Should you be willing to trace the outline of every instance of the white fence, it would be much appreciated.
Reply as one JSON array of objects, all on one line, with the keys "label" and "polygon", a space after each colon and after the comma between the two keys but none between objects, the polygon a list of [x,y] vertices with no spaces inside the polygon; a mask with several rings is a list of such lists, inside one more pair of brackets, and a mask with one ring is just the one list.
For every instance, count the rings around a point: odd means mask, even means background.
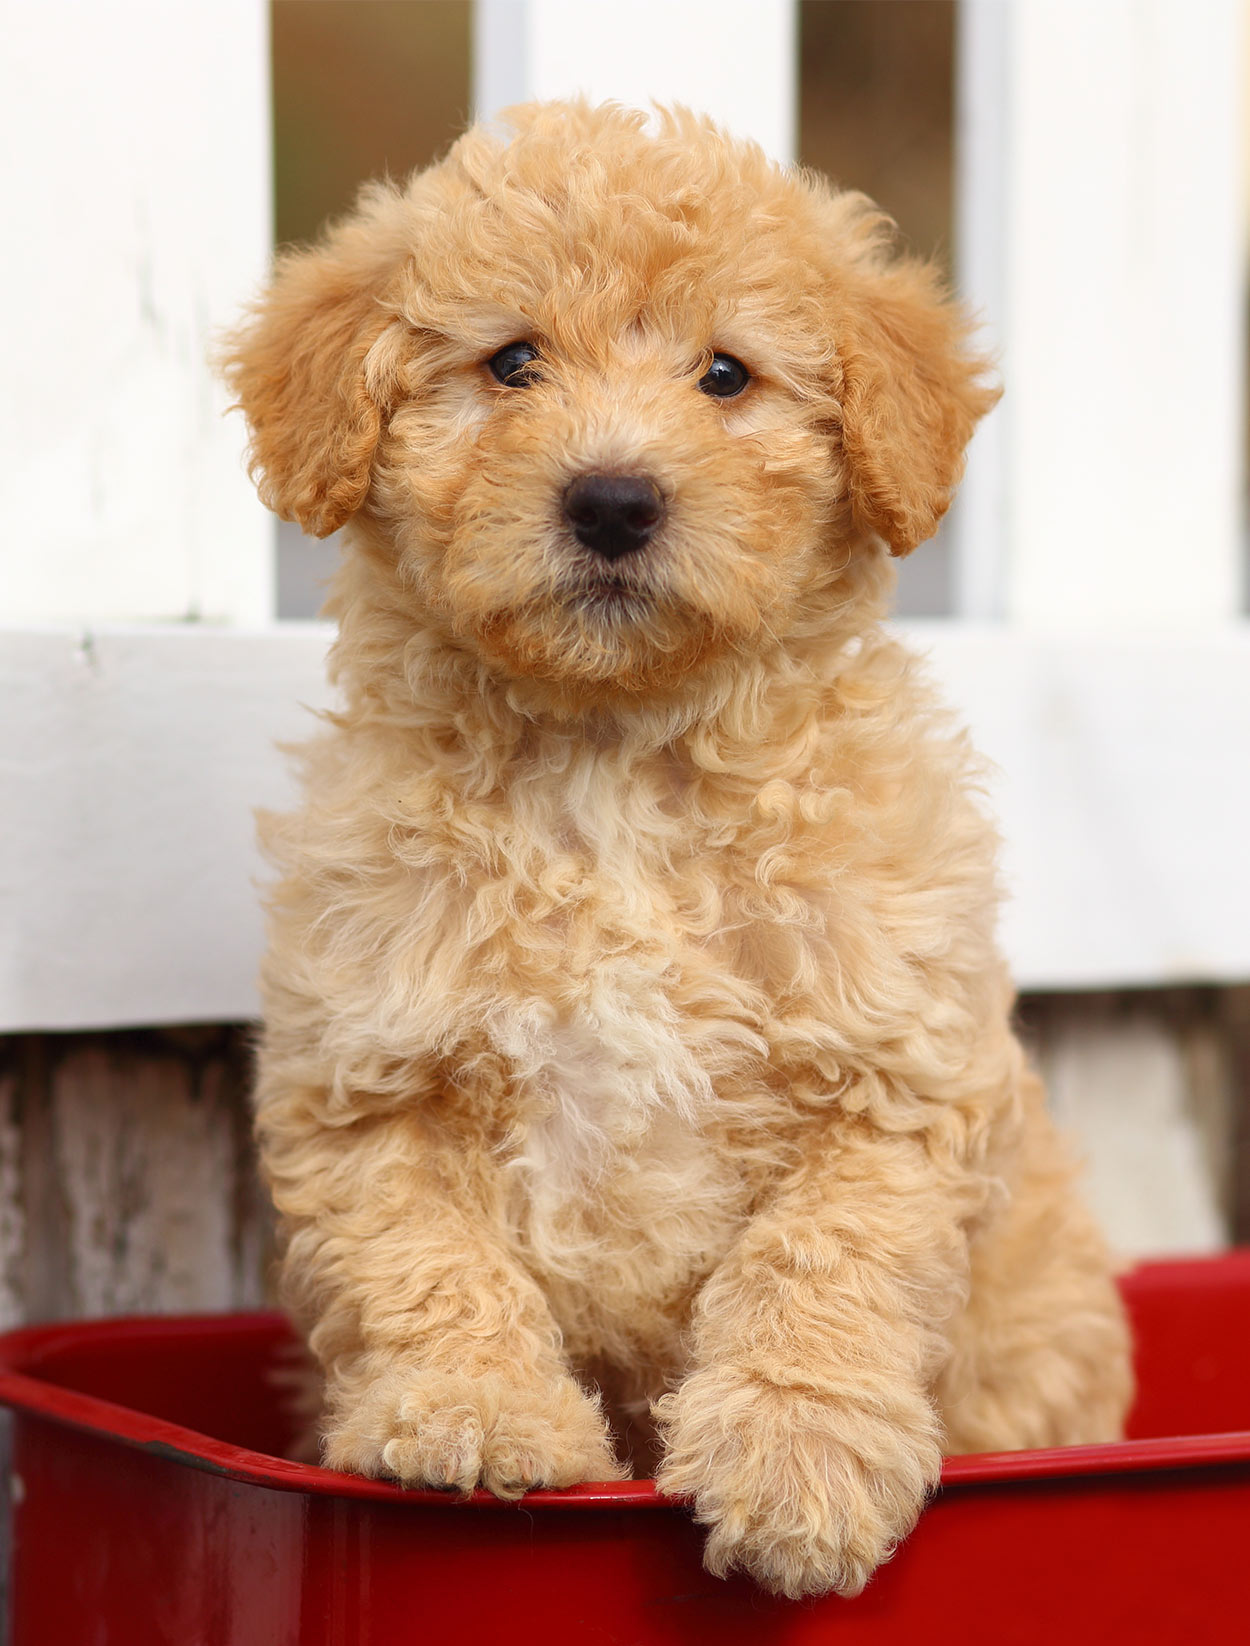
[{"label": "white fence", "polygon": [[[0,1028],[67,1028],[249,1017],[259,940],[249,808],[281,799],[286,781],[271,742],[300,734],[303,704],[322,702],[323,629],[272,622],[272,533],[241,472],[242,431],[207,374],[206,345],[264,276],[269,166],[266,9],[261,1],[47,0],[10,13],[0,74],[8,140],[4,329],[13,395],[5,445],[0,631]],[[912,628],[1003,774],[994,798],[1008,837],[1006,943],[1025,986],[1068,987],[1250,978],[1250,630],[1238,609],[1242,336],[1242,8],[1229,0],[964,0],[960,21],[960,213],[966,283],[1001,342],[1008,398],[978,441],[957,528],[957,617]],[[794,10],[787,0],[634,0],[627,18],[607,0],[481,0],[476,31],[480,105],[577,89],[636,102],[649,93],[707,107],[785,156],[794,126]]]}]

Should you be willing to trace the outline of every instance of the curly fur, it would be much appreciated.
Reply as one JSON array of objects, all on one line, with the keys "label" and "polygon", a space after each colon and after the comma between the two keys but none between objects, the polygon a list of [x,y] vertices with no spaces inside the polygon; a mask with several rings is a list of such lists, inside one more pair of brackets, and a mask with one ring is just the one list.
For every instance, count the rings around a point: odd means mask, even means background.
[{"label": "curly fur", "polygon": [[[253,430],[254,471],[269,505],[320,534],[349,522],[350,546],[330,601],[340,627],[331,665],[344,703],[304,755],[306,804],[266,829],[281,876],[271,896],[258,1135],[285,1233],[284,1286],[326,1374],[325,1458],[336,1467],[500,1494],[618,1473],[601,1392],[636,1415],[654,1401],[661,1487],[694,1500],[714,1572],[740,1567],[781,1593],[856,1592],[914,1522],[944,1452],[1105,1439],[1117,1434],[1129,1393],[1125,1328],[1102,1243],[1071,1192],[1071,1170],[1010,1027],[1011,990],[995,948],[994,834],[977,801],[978,763],[908,655],[879,628],[898,555],[932,534],[957,484],[968,434],[993,398],[963,315],[928,267],[895,253],[889,225],[868,201],[775,165],[696,118],[563,104],[515,111],[510,136],[477,129],[406,185],[373,185],[318,247],[289,253],[229,352],[228,373]],[[581,473],[645,473],[667,504],[655,541],[610,571],[572,539],[559,499]],[[713,350],[739,356],[753,376],[741,398],[719,402],[696,389]],[[532,386],[502,387],[484,362],[518,338],[540,351]]]}]

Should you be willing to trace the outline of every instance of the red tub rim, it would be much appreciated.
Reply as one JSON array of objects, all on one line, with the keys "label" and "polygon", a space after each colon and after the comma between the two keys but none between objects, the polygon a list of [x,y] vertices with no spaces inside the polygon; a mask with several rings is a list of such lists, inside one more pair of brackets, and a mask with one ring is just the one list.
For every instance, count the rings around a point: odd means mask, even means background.
[{"label": "red tub rim", "polygon": [[[345,1499],[366,1499],[410,1506],[455,1505],[462,1500],[436,1490],[414,1490],[282,1459],[225,1442],[123,1405],[40,1380],[38,1365],[88,1332],[116,1341],[200,1335],[210,1323],[215,1333],[246,1335],[272,1332],[283,1318],[271,1311],[246,1314],[126,1317],[25,1327],[0,1336],[0,1404],[166,1456],[185,1465],[269,1489]],[[960,1456],[946,1460],[941,1477],[942,1488],[1200,1468],[1250,1462],[1250,1429],[1223,1433],[1183,1435],[1062,1448]],[[525,1509],[624,1509],[666,1507],[673,1501],[660,1496],[650,1480],[630,1480],[531,1492],[521,1501]],[[476,1507],[505,1510],[517,1507],[480,1490],[465,1502]],[[1182,1266],[1178,1263],[1150,1265],[1154,1274]]]}]

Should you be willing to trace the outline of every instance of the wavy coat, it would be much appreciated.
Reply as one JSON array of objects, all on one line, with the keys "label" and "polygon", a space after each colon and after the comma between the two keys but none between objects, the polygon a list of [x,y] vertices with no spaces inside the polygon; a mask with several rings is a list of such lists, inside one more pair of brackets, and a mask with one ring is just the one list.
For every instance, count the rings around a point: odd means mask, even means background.
[{"label": "wavy coat", "polygon": [[[1011,1029],[1012,990],[995,946],[995,837],[979,798],[980,766],[912,660],[880,627],[898,556],[931,536],[950,502],[973,426],[995,398],[961,312],[868,200],[779,167],[695,117],[566,104],[514,111],[510,133],[476,129],[408,183],[374,185],[317,247],[288,253],[230,351],[228,373],[253,431],[253,470],[269,506],[320,535],[347,524],[350,543],[329,604],[340,628],[331,663],[342,705],[303,754],[303,807],[265,825],[274,862],[257,1127],[284,1234],[284,1291],[325,1371],[324,1457],[335,1467],[505,1495],[646,1466],[648,1405],[661,1486],[694,1499],[714,1572],[739,1567],[784,1594],[857,1590],[912,1524],[947,1452],[1110,1439],[1129,1398],[1126,1333],[1104,1246],[1071,1189],[1071,1168]],[[663,501],[663,522],[643,551],[607,564],[577,542],[561,500],[586,473],[645,475]],[[731,399],[699,392],[714,353],[742,361],[751,382]],[[524,383],[501,384],[488,361],[518,340],[538,355]]]}]

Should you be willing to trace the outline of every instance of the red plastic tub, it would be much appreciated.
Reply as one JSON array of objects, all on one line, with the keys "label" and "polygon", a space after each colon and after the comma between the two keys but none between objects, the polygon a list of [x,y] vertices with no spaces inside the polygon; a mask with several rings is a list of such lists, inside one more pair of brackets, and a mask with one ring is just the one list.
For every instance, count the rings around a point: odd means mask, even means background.
[{"label": "red plastic tub", "polygon": [[12,1646],[398,1646],[423,1641],[594,1646],[940,1643],[980,1646],[1236,1642],[1250,1637],[1250,1251],[1210,1260],[1146,1265],[1124,1283],[1137,1331],[1140,1393],[1128,1441],[1120,1445],[960,1458],[946,1464],[942,1489],[908,1542],[858,1599],[795,1603],[770,1599],[744,1580],[716,1581],[701,1570],[701,1535],[681,1506],[659,1500],[647,1482],[532,1494],[518,1506],[411,1492],[280,1460],[289,1437],[268,1371],[288,1332],[276,1315],[123,1320],[31,1328],[0,1338],[0,1400],[14,1408]]}]

